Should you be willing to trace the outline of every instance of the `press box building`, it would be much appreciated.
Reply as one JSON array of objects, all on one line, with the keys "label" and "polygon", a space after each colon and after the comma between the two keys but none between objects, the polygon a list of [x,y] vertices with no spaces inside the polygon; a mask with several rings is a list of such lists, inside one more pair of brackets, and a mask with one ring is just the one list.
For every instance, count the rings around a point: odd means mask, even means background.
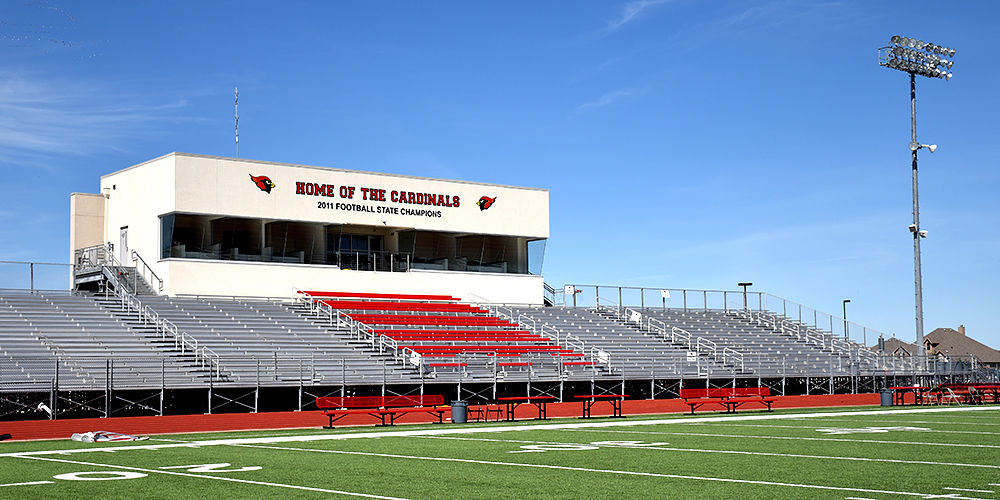
[{"label": "press box building", "polygon": [[297,289],[384,293],[445,294],[473,301],[537,304],[543,301],[543,279],[540,274],[545,242],[549,235],[548,190],[178,153],[173,153],[101,177],[99,194],[73,193],[71,199],[70,258],[78,259],[84,249],[101,248],[127,266],[148,267],[162,283],[162,294],[288,297]]}]

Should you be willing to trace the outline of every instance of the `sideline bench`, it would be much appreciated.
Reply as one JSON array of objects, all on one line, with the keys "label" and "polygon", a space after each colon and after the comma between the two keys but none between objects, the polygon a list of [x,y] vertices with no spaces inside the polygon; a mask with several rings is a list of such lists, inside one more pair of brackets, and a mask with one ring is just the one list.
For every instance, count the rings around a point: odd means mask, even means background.
[{"label": "sideline bench", "polygon": [[333,423],[348,415],[359,414],[368,414],[379,419],[381,423],[376,426],[393,426],[397,417],[404,414],[419,412],[434,414],[438,417],[438,423],[443,423],[443,414],[451,408],[446,406],[442,407],[444,400],[442,395],[416,395],[414,396],[364,396],[342,397],[317,397],[316,402],[317,408],[325,410],[323,414],[329,417],[329,425],[323,428],[333,429]]},{"label": "sideline bench", "polygon": [[717,388],[695,389],[680,389],[680,396],[691,409],[690,415],[694,415],[696,410],[707,403],[717,403],[727,408],[723,413],[736,413],[738,408],[747,403],[760,403],[766,406],[768,412],[773,411],[771,407],[775,399],[768,399],[770,392],[767,387],[750,387],[746,388]]},{"label": "sideline bench", "polygon": [[625,394],[590,394],[588,395],[575,395],[574,398],[582,400],[583,406],[583,416],[579,418],[591,418],[591,410],[593,405],[598,401],[607,401],[612,405],[613,409],[612,417],[619,418],[623,418],[622,411],[622,401],[629,396]]},{"label": "sideline bench", "polygon": [[506,405],[506,421],[514,421],[514,411],[520,405],[525,403],[534,405],[538,410],[538,416],[535,420],[548,420],[547,415],[547,403],[556,401],[555,396],[527,396],[523,397],[501,397],[497,398],[498,403]]}]

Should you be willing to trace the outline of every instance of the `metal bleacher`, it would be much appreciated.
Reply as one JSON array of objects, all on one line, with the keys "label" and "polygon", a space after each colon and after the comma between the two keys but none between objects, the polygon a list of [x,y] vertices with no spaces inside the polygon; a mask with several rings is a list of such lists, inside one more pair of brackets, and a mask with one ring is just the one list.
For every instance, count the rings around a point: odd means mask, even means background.
[{"label": "metal bleacher", "polygon": [[697,377],[709,374],[731,372],[721,362],[680,345],[665,342],[598,313],[595,309],[579,308],[522,306],[509,308],[516,314],[550,326],[573,339],[577,339],[594,352],[606,352],[612,366],[624,371],[626,376],[648,374],[658,377],[683,376]]},{"label": "metal bleacher", "polygon": [[[485,384],[528,383],[596,382],[714,380],[757,379],[802,378],[808,390],[834,392],[835,377],[875,373],[866,362],[876,355],[870,350],[798,321],[765,310],[696,308],[590,307],[471,304],[451,297],[362,297],[333,292],[313,297],[304,292],[288,298],[131,295],[127,289],[110,293],[107,289],[97,293],[72,292],[0,291],[0,391],[50,391],[55,399],[61,391],[82,391],[207,389],[210,409],[263,387],[297,387],[300,400],[314,392],[357,390],[422,390],[426,384]],[[212,394],[229,388],[244,390],[244,394]],[[244,399],[241,408],[258,408]]]},{"label": "metal bleacher", "polygon": [[778,319],[772,316],[766,321],[742,311],[702,309],[675,309],[637,308],[633,309],[548,307],[512,307],[512,312],[550,326],[579,339],[592,348],[608,352],[614,358],[613,365],[635,375],[646,372],[654,378],[662,376],[724,377],[727,373],[735,377],[827,376],[853,373],[866,358],[863,354],[875,355],[860,345],[832,339],[830,335],[817,330],[809,337],[776,327]]},{"label": "metal bleacher", "polygon": [[6,386],[47,387],[58,377],[60,386],[67,389],[86,388],[103,385],[110,369],[109,360],[115,360],[115,383],[124,387],[134,386],[185,385],[199,384],[201,378],[192,359],[182,356],[175,356],[158,345],[158,337],[142,325],[130,322],[116,314],[116,310],[94,296],[54,292],[15,293],[0,293],[0,380]]},{"label": "metal bleacher", "polygon": [[745,369],[766,377],[830,374],[845,370],[845,362],[850,360],[845,353],[808,343],[761,325],[751,323],[737,312],[716,310],[644,309],[644,313],[647,317],[656,319],[670,326],[675,326],[698,336],[743,353]]},{"label": "metal bleacher", "polygon": [[412,374],[389,361],[387,357],[352,339],[347,331],[319,320],[305,307],[286,299],[195,297],[172,297],[159,296],[144,298],[143,302],[169,321],[218,355],[221,371],[219,383],[244,384],[326,384],[398,382],[412,380]]}]

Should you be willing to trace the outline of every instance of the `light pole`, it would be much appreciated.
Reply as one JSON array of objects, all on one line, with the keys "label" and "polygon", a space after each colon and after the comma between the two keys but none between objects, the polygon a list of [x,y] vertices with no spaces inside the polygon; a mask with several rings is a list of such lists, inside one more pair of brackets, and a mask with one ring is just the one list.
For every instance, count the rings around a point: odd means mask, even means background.
[{"label": "light pole", "polygon": [[747,287],[752,286],[754,283],[746,282],[741,282],[737,285],[743,288],[743,300],[744,310],[748,310],[747,293]]},{"label": "light pole", "polygon": [[843,299],[843,308],[844,334],[845,340],[849,340],[849,331],[848,322],[846,316],[846,304],[852,301],[849,299]]},{"label": "light pole", "polygon": [[897,36],[891,37],[889,46],[879,49],[879,65],[906,72],[910,75],[911,125],[911,141],[909,145],[912,158],[913,224],[908,227],[913,235],[914,251],[914,271],[916,315],[916,340],[918,356],[924,356],[923,335],[922,286],[921,267],[920,239],[927,236],[927,232],[920,229],[919,220],[917,150],[924,148],[928,148],[932,154],[935,150],[937,145],[923,145],[917,142],[916,129],[916,108],[915,75],[948,80],[953,76],[950,70],[954,63],[948,59],[955,57],[955,50],[912,38]]}]

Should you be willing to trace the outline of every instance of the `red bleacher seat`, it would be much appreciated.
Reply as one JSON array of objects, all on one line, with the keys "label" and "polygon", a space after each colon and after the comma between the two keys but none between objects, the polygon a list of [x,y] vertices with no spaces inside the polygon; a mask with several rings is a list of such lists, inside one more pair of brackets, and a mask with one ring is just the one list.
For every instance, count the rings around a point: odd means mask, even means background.
[{"label": "red bleacher seat", "polygon": [[442,301],[457,301],[460,299],[447,295],[430,295],[408,294],[394,294],[374,293],[352,292],[337,292],[315,291],[302,291],[301,293],[307,294],[313,297],[324,297],[361,298],[378,299],[401,300],[419,300]]},{"label": "red bleacher seat", "polygon": [[319,301],[336,309],[349,310],[412,311],[466,312],[475,313],[487,313],[487,310],[467,304],[453,303],[410,302],[364,301],[322,300]]},{"label": "red bleacher seat", "polygon": [[[515,358],[527,355],[549,354],[553,356],[580,359],[585,355],[552,343],[552,339],[535,334],[522,328],[519,324],[490,315],[489,311],[460,301],[456,298],[446,295],[395,294],[374,293],[305,291],[315,300],[339,311],[350,318],[371,328],[375,335],[395,340],[392,347],[417,354],[428,359],[443,358],[442,361],[433,361],[428,364],[436,367],[461,366],[446,359],[465,354],[502,358]],[[531,362],[509,362],[498,366],[532,366]],[[567,361],[563,364],[592,364],[584,361]]]}]

